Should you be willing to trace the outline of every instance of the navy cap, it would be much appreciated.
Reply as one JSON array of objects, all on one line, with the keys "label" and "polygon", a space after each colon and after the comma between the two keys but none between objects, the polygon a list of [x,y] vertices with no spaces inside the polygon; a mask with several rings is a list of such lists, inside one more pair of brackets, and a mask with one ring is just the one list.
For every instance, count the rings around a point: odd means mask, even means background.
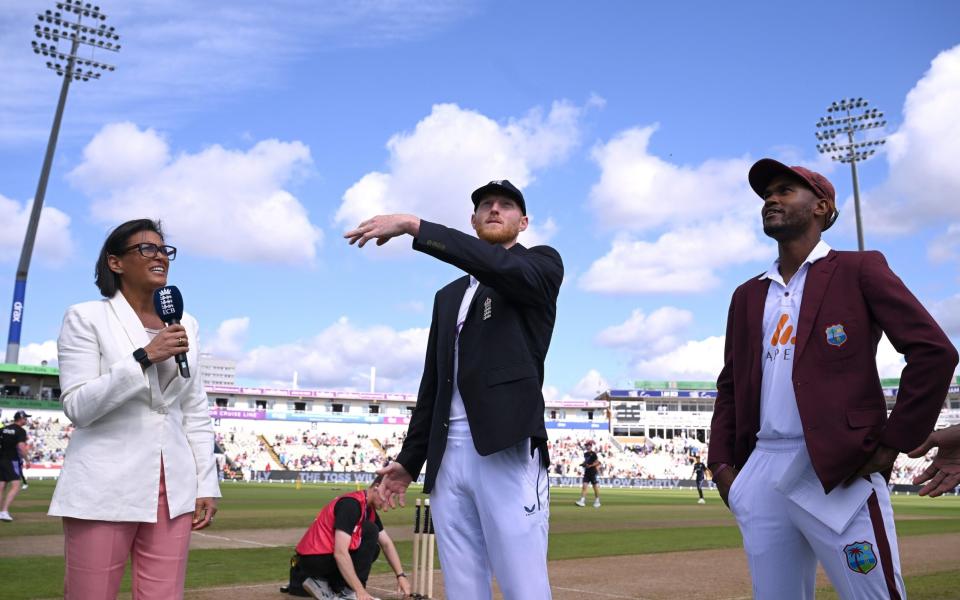
[{"label": "navy cap", "polygon": [[501,195],[515,200],[518,204],[523,215],[527,214],[525,202],[522,192],[508,180],[505,179],[501,180],[494,180],[474,191],[471,196],[475,209],[481,200],[485,197],[491,195]]},{"label": "navy cap", "polygon": [[16,412],[14,416],[14,420],[18,420],[22,418],[28,418],[32,416],[22,410]]}]

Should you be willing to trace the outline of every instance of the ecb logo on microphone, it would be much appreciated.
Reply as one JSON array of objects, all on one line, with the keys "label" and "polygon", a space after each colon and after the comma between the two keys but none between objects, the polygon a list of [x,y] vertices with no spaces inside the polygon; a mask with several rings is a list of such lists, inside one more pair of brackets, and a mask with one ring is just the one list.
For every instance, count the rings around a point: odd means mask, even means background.
[{"label": "ecb logo on microphone", "polygon": [[160,308],[164,315],[175,314],[176,312],[174,305],[171,291],[167,287],[158,292],[160,300]]},{"label": "ecb logo on microphone", "polygon": [[21,322],[22,311],[23,309],[23,304],[18,301],[13,304],[12,318],[12,322],[17,323]]}]

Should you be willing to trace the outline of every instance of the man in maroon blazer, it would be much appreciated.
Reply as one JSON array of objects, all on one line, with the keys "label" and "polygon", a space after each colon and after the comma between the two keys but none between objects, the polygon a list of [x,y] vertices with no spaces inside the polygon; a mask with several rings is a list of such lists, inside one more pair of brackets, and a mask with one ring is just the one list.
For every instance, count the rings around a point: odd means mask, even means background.
[{"label": "man in maroon blazer", "polygon": [[[762,201],[763,232],[778,242],[778,258],[764,275],[747,281],[735,290],[728,314],[724,367],[717,381],[718,393],[711,429],[709,464],[722,497],[736,517],[742,532],[756,598],[813,598],[816,563],[820,562],[842,598],[880,597],[901,598],[904,592],[892,512],[885,480],[899,452],[907,452],[921,444],[934,427],[957,362],[957,352],[934,320],[894,273],[879,252],[834,252],[820,237],[837,220],[834,186],[819,173],[764,158],[753,165],[747,179]],[[906,359],[896,404],[889,418],[875,360],[877,346],[883,332]]]}]

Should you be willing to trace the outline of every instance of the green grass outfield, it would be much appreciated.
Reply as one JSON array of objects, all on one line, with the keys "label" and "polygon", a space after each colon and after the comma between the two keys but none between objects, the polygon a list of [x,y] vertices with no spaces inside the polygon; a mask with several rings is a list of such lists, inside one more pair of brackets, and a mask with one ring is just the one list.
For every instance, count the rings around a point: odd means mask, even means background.
[{"label": "green grass outfield", "polygon": [[[739,547],[742,541],[734,521],[715,493],[708,495],[707,505],[697,505],[695,490],[603,490],[603,509],[597,510],[573,506],[578,490],[552,488],[550,559],[565,559]],[[323,505],[338,494],[356,489],[352,486],[304,485],[300,490],[291,484],[247,484],[226,482],[222,487],[223,495],[213,534],[229,536],[229,530],[259,528],[306,528]],[[61,533],[60,520],[45,517],[54,482],[35,482],[17,498],[12,511],[17,520],[12,523],[0,523],[0,537],[22,536],[23,557],[0,559],[0,575],[5,599],[58,597],[62,589],[63,557],[30,556],[30,536]],[[284,580],[292,547],[244,549],[207,549],[191,551],[187,579],[188,589]],[[899,536],[951,533],[960,534],[960,497],[932,499],[909,496],[894,496]],[[960,556],[957,571],[912,576],[907,572],[907,583],[911,599],[937,599],[960,596]],[[413,515],[409,509],[385,513],[382,517],[388,531],[411,530]],[[410,542],[397,543],[402,557],[410,557]],[[382,560],[375,567],[375,572],[388,569]],[[817,597],[832,598],[832,592],[825,591]]]}]

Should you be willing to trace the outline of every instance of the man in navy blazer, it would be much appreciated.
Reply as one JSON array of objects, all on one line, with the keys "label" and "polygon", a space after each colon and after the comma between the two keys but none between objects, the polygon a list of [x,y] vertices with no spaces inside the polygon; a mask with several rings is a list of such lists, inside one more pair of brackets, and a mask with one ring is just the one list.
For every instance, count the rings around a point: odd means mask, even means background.
[{"label": "man in navy blazer", "polygon": [[[751,168],[748,182],[763,200],[763,231],[778,242],[779,257],[763,276],[750,279],[735,290],[728,314],[723,370],[720,374],[708,456],[716,484],[741,526],[756,597],[812,598],[815,570],[818,559],[842,597],[901,597],[904,593],[886,480],[897,454],[917,448],[934,427],[959,357],[940,327],[888,266],[880,252],[836,252],[821,240],[821,232],[832,225],[837,215],[833,185],[819,173],[764,158]],[[875,359],[882,333],[906,359],[895,406],[889,417]]]},{"label": "man in navy blazer", "polygon": [[467,273],[438,291],[435,298],[424,369],[417,402],[398,460],[381,471],[384,477],[380,490],[392,504],[418,476],[426,462],[424,491],[430,493],[447,596],[465,600],[492,598],[491,570],[505,598],[531,600],[551,598],[546,563],[549,500],[543,395],[544,363],[554,327],[557,297],[563,277],[563,264],[557,251],[547,245],[527,248],[516,242],[519,233],[527,228],[526,204],[522,192],[505,179],[478,188],[471,196],[475,209],[470,219],[478,238],[410,215],[383,215],[367,220],[345,235],[352,243],[376,239],[379,246],[397,235],[411,234],[414,249],[453,265]]}]

